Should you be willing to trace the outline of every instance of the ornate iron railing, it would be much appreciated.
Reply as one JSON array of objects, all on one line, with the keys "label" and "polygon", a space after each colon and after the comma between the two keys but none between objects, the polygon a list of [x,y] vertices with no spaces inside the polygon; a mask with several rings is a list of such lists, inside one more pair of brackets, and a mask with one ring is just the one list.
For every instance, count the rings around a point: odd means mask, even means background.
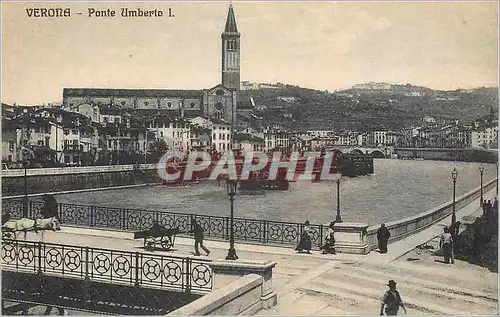
[{"label": "ornate iron railing", "polygon": [[[185,236],[191,228],[191,224],[195,218],[205,231],[205,237],[223,239],[229,239],[230,218],[226,217],[169,212],[136,209],[103,207],[60,203],[59,208],[59,215],[63,224],[67,225],[98,228],[109,228],[121,230],[143,230],[149,228],[155,220],[168,228],[178,227]],[[292,246],[298,244],[303,231],[303,224],[299,223],[259,220],[244,218],[234,218],[234,236],[236,240],[257,243]],[[2,200],[2,206],[4,210],[9,210],[14,218],[21,218],[23,207],[23,200],[12,201],[8,200]],[[323,243],[323,225],[310,225],[311,240],[313,248],[318,249]],[[44,203],[30,201],[29,211],[30,217],[38,214]]]},{"label": "ornate iron railing", "polygon": [[183,292],[206,293],[212,290],[212,272],[209,266],[209,260],[197,259],[105,249],[48,243],[2,239],[1,260],[2,270],[81,279],[88,281],[137,286],[154,289],[174,290]]}]

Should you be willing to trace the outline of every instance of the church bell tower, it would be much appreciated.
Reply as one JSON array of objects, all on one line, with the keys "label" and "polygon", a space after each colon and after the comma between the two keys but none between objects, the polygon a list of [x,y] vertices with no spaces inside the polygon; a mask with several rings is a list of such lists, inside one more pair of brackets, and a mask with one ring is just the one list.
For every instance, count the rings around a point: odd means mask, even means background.
[{"label": "church bell tower", "polygon": [[240,34],[237,29],[234,11],[231,3],[230,5],[224,31],[221,36],[222,40],[222,85],[231,90],[239,91],[240,87]]}]

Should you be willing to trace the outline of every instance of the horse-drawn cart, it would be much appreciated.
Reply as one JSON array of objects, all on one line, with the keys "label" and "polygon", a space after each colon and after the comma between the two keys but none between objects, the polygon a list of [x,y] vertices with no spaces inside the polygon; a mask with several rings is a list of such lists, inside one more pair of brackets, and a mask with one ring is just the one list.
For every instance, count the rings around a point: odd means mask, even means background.
[{"label": "horse-drawn cart", "polygon": [[154,223],[152,227],[148,229],[143,231],[139,231],[134,233],[134,239],[144,239],[144,248],[152,250],[157,249],[161,249],[167,251],[171,250],[174,245],[175,240],[175,236],[180,233],[179,228],[166,228],[158,223]]}]

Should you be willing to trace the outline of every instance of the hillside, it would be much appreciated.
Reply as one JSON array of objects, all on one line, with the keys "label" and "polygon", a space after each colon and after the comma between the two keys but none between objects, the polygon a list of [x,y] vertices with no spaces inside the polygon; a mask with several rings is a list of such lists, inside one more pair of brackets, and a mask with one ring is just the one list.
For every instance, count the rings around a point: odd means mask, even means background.
[{"label": "hillside", "polygon": [[496,113],[498,106],[498,88],[481,88],[469,90],[439,91],[423,87],[419,87],[408,85],[393,85],[391,90],[377,91],[347,90],[333,93],[287,85],[282,86],[278,89],[265,89],[241,91],[241,97],[246,98],[253,97],[257,105],[267,107],[262,112],[264,124],[278,123],[286,127],[296,129],[320,129],[357,130],[361,131],[380,128],[397,129],[412,124],[418,124],[424,116],[431,116],[439,120],[459,119],[463,123],[469,124],[475,119],[489,113],[491,105]]}]

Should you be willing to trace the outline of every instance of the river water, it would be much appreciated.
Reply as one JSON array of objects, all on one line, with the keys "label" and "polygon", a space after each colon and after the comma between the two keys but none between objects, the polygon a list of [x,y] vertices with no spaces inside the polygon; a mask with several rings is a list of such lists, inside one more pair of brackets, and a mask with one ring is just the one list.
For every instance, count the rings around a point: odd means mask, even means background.
[{"label": "river water", "polygon": [[[340,185],[340,204],[343,221],[362,222],[372,225],[382,222],[392,221],[423,212],[452,199],[453,195],[453,187],[451,172],[455,166],[459,173],[457,181],[457,197],[480,185],[480,176],[477,163],[430,161],[418,161],[387,159],[375,159],[374,164],[375,174],[354,178],[342,177]],[[229,201],[224,187],[219,187],[214,182],[203,182],[181,188],[177,187],[151,186],[136,188],[56,195],[58,202],[65,203],[141,209],[223,216],[229,216]],[[294,182],[288,191],[269,191],[239,192],[235,199],[235,217],[292,222],[301,222],[308,220],[312,223],[327,223],[336,213],[337,195],[337,184],[333,182]],[[485,165],[483,181],[485,183],[496,176],[496,164]]]}]

